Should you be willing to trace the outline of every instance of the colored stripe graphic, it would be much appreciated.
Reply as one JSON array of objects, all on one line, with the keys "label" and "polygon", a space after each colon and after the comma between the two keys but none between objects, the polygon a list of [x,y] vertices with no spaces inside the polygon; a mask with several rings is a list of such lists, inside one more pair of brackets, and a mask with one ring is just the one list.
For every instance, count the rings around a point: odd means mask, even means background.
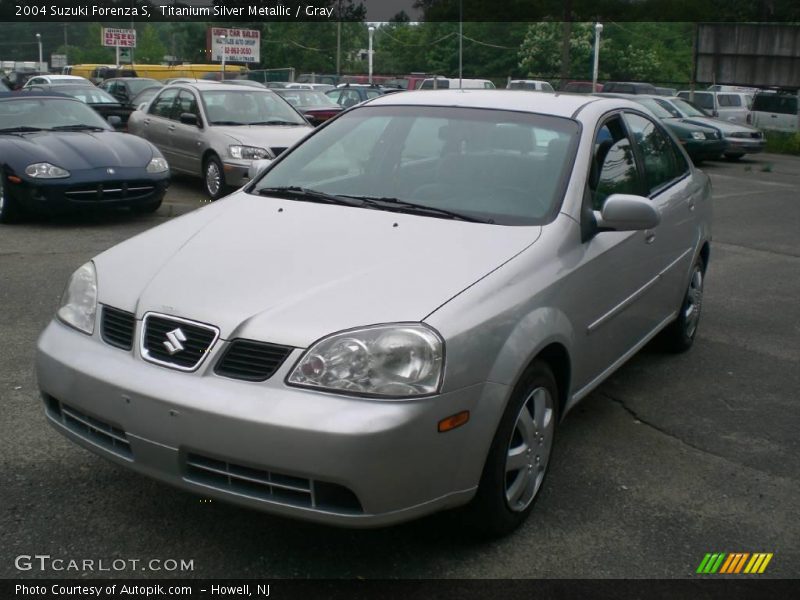
[{"label": "colored stripe graphic", "polygon": [[697,568],[696,573],[701,574],[760,574],[764,573],[774,554],[770,553],[707,553]]}]

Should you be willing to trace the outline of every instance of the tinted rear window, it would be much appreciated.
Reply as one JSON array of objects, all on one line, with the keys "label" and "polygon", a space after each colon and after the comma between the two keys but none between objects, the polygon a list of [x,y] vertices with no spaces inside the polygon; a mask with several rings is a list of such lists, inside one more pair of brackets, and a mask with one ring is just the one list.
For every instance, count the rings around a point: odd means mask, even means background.
[{"label": "tinted rear window", "polygon": [[798,100],[796,96],[773,94],[761,94],[755,96],[753,104],[753,111],[757,111],[784,114],[798,114]]}]

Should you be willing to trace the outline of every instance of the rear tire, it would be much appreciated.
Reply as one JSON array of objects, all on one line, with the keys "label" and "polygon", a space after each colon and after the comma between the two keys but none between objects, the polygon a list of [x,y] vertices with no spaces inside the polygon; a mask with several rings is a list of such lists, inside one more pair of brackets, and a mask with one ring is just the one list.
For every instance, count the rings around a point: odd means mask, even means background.
[{"label": "rear tire", "polygon": [[678,353],[685,352],[691,348],[695,339],[701,314],[704,280],[705,266],[702,259],[698,258],[693,267],[690,281],[683,299],[677,319],[667,326],[660,335],[660,340],[667,351]]},{"label": "rear tire", "polygon": [[725,154],[724,156],[727,161],[733,162],[737,161],[743,157],[745,155],[741,154]]},{"label": "rear tire", "polygon": [[20,216],[20,212],[15,200],[13,199],[8,191],[5,175],[0,170],[0,223],[8,224],[16,222]]},{"label": "rear tire", "polygon": [[546,475],[552,451],[555,429],[558,417],[558,389],[552,370],[544,362],[535,361],[526,371],[516,386],[500,422],[489,451],[476,495],[464,511],[469,520],[468,527],[481,538],[494,538],[509,534],[521,525],[529,515],[537,499]]}]

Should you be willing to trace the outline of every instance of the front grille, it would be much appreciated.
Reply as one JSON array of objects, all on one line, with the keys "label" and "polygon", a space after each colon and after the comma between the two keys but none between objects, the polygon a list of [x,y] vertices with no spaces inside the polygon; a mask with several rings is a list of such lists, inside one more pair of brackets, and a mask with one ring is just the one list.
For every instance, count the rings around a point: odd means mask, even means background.
[{"label": "front grille", "polygon": [[273,375],[292,351],[291,347],[282,346],[250,340],[238,339],[231,342],[216,365],[215,372],[219,375],[249,381],[265,381]]},{"label": "front grille", "polygon": [[143,322],[142,356],[145,360],[183,370],[193,370],[197,368],[210,350],[218,336],[218,330],[212,326],[186,320],[151,313],[145,316]]},{"label": "front grille", "polygon": [[274,156],[277,157],[284,152],[287,148],[288,147],[271,147],[270,149]]},{"label": "front grille", "polygon": [[363,513],[363,508],[354,493],[346,487],[335,484],[281,474],[261,469],[244,466],[196,454],[188,454],[185,463],[185,479],[190,482],[252,498],[287,505],[320,509],[346,514],[356,514]]},{"label": "front grille", "polygon": [[71,200],[78,202],[95,202],[121,200],[135,200],[145,198],[153,194],[156,187],[149,182],[105,181],[94,185],[83,184],[69,188],[63,193]]},{"label": "front grille", "polygon": [[135,326],[135,318],[134,314],[108,306],[104,306],[102,310],[101,325],[101,336],[104,341],[109,344],[116,347],[127,350],[131,350],[132,346]]},{"label": "front grille", "polygon": [[132,451],[125,431],[81,412],[76,409],[65,404],[50,396],[45,396],[47,413],[52,418],[76,435],[121,457],[132,461]]}]

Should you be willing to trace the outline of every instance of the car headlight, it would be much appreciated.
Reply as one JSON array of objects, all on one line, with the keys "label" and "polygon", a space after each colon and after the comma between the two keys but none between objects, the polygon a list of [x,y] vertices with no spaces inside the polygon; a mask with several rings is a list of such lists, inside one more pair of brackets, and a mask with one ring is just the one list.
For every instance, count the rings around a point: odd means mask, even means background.
[{"label": "car headlight", "polygon": [[167,171],[169,168],[167,160],[161,157],[155,157],[151,159],[146,168],[147,173],[161,173]]},{"label": "car headlight", "polygon": [[702,140],[706,139],[705,133],[696,131],[691,133],[691,137],[696,140]]},{"label": "car headlight", "polygon": [[394,324],[376,326],[336,333],[316,343],[306,351],[287,379],[288,384],[321,389],[338,393],[382,397],[407,398],[433,394],[438,391],[443,371],[443,341],[431,328],[421,324]]},{"label": "car headlight", "polygon": [[95,265],[90,261],[78,268],[71,276],[62,297],[60,307],[57,312],[57,317],[66,324],[78,330],[91,335],[94,330],[97,301],[97,283]]},{"label": "car headlight", "polygon": [[26,167],[25,174],[32,178],[43,179],[48,179],[65,178],[70,176],[70,172],[62,168],[46,162],[32,164]]},{"label": "car headlight", "polygon": [[229,153],[231,157],[236,159],[253,160],[272,158],[272,156],[265,148],[239,145],[229,146]]}]

